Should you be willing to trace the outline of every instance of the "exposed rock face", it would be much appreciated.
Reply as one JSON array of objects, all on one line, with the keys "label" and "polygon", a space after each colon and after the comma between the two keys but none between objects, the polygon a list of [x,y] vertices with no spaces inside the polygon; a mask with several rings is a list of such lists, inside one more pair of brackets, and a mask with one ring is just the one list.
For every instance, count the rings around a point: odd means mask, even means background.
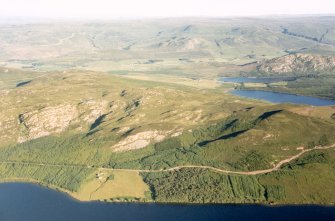
[{"label": "exposed rock face", "polygon": [[31,139],[35,139],[41,137],[46,136],[52,133],[58,133],[64,131],[69,125],[72,120],[78,117],[78,111],[76,107],[72,105],[58,105],[60,106],[47,107],[40,110],[37,110],[25,113],[19,115],[19,122],[21,126],[20,137],[19,135],[18,141],[20,143]]},{"label": "exposed rock face", "polygon": [[138,133],[134,135],[129,136],[112,147],[113,151],[115,152],[119,152],[133,150],[143,148],[150,144],[152,142],[158,142],[163,140],[171,131],[159,131],[155,130],[153,131],[147,131]]},{"label": "exposed rock face", "polygon": [[291,54],[293,55],[288,55],[277,58],[271,59],[262,63],[258,67],[259,72],[272,73],[279,73],[277,74],[286,73],[299,73],[322,72],[326,72],[335,71],[335,56],[325,56],[306,54]]},{"label": "exposed rock face", "polygon": [[83,112],[84,117],[83,120],[88,123],[91,124],[97,119],[105,113],[108,108],[109,103],[108,102],[103,100],[99,101],[96,101],[92,99],[90,100],[84,101],[79,104],[79,109],[82,114]]}]

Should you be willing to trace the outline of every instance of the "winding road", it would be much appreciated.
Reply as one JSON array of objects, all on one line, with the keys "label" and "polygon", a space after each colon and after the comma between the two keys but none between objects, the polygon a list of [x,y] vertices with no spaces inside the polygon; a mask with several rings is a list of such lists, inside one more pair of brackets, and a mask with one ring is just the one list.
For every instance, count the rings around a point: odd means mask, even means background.
[{"label": "winding road", "polygon": [[304,149],[299,153],[295,155],[283,160],[279,162],[272,168],[263,170],[247,171],[234,171],[222,169],[210,166],[192,165],[177,166],[172,168],[155,170],[137,169],[122,169],[102,167],[95,167],[87,165],[75,165],[67,164],[69,165],[59,164],[47,164],[43,163],[25,162],[6,161],[0,162],[0,164],[16,164],[23,165],[38,166],[61,167],[65,167],[88,168],[94,168],[102,170],[115,171],[141,172],[146,173],[152,173],[167,172],[176,171],[180,170],[184,168],[195,168],[208,169],[217,172],[227,174],[250,175],[257,175],[270,173],[279,170],[281,166],[294,160],[306,153],[315,150],[324,150],[334,148],[335,144],[331,145],[322,147],[321,146],[317,146],[313,148],[309,149]]}]

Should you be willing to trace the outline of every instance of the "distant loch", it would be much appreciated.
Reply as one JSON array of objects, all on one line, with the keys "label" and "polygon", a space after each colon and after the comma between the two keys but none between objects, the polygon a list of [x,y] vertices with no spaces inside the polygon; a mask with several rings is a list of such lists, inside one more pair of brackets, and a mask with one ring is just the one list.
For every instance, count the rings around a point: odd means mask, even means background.
[{"label": "distant loch", "polygon": [[218,80],[221,82],[234,83],[271,83],[283,81],[293,81],[297,79],[296,77],[220,77]]},{"label": "distant loch", "polygon": [[231,94],[253,99],[259,99],[274,103],[283,103],[302,104],[316,106],[326,106],[335,105],[335,101],[326,99],[312,97],[308,96],[298,95],[283,93],[266,91],[254,90],[232,90]]},{"label": "distant loch", "polygon": [[[268,91],[256,90],[241,89],[231,90],[231,94],[247,98],[258,99],[274,103],[283,103],[302,104],[316,106],[326,106],[335,105],[335,100],[332,100],[301,95]],[[231,83],[270,83],[282,81],[294,81],[296,78],[270,78],[236,77],[222,77],[218,79],[220,82]]]}]

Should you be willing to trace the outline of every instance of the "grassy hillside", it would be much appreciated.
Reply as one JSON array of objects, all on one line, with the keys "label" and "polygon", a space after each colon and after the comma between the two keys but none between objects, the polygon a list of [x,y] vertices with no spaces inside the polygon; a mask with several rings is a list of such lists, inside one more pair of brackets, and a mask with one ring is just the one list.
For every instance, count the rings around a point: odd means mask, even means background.
[{"label": "grassy hillside", "polygon": [[[300,176],[313,177],[315,173],[309,173],[297,163],[287,166],[282,170],[265,175],[250,176],[242,175],[225,175],[208,170],[192,168],[171,172],[151,173],[141,172],[144,182],[138,174],[141,170],[158,170],[187,165],[209,166],[234,171],[249,171],[272,168],[275,164],[300,152],[302,148],[311,148],[317,145],[327,145],[335,142],[335,125],[332,116],[332,108],[313,108],[302,106],[296,107],[292,105],[276,105],[239,99],[226,93],[227,87],[208,88],[201,85],[187,85],[138,80],[111,76],[107,74],[84,71],[70,71],[62,73],[50,73],[31,80],[30,83],[1,90],[3,94],[0,116],[2,141],[0,151],[0,162],[1,180],[32,180],[68,191],[76,198],[84,200],[141,201],[178,202],[255,202],[296,203],[303,202],[302,198],[293,198],[284,191],[291,191],[290,171],[300,180]],[[330,154],[316,170],[326,171],[333,160],[334,155]],[[319,198],[312,201],[308,198],[303,198],[307,202],[329,203],[333,198]],[[109,171],[108,168],[135,169],[135,171]],[[306,166],[311,160],[314,169],[314,154],[309,159],[306,154]],[[279,179],[277,184],[270,184],[273,179]],[[171,189],[178,180],[178,188]],[[318,197],[312,192],[310,197]],[[19,71],[18,78],[24,73]],[[317,164],[320,157],[316,156]],[[16,72],[12,70],[13,78]]]}]

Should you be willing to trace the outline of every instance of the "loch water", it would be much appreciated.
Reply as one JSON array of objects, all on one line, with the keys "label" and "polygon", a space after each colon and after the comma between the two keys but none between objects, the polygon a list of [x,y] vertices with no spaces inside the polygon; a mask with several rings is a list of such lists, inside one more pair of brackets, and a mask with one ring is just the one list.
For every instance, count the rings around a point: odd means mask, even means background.
[{"label": "loch water", "polygon": [[275,207],[256,205],[213,205],[165,204],[123,203],[83,202],[77,201],[67,196],[66,194],[30,183],[2,183],[0,186],[0,220],[5,221],[113,221],[131,220],[142,221],[205,221],[209,220],[230,221],[270,221],[288,221],[292,220],[299,221],[312,221],[316,220],[331,221],[335,220],[335,207],[311,206],[281,206]]},{"label": "loch water", "polygon": [[331,100],[306,96],[283,93],[266,91],[254,90],[235,90],[231,91],[231,94],[253,99],[258,99],[263,100],[274,103],[284,103],[301,104],[305,104],[315,106],[324,106],[335,105],[335,100]]},{"label": "loch water", "polygon": [[[275,92],[258,90],[232,90],[231,94],[253,99],[258,99],[274,103],[285,103],[300,104],[304,104],[316,106],[324,106],[335,105],[335,100],[332,100],[307,96],[284,93]],[[260,78],[252,77],[221,77],[217,80],[221,82],[232,83],[270,83],[282,81],[293,81],[296,79],[293,77],[264,77]]]}]

